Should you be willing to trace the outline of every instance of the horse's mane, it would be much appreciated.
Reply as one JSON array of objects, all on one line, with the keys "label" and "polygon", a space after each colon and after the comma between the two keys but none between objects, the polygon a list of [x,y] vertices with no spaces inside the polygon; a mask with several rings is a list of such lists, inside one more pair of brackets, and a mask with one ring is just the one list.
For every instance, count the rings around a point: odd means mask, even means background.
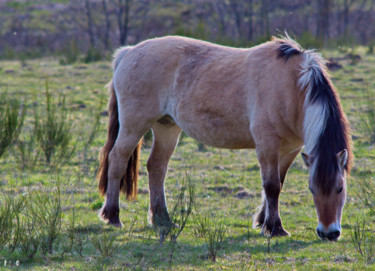
[{"label": "horse's mane", "polygon": [[349,174],[352,166],[353,156],[351,148],[351,141],[349,124],[341,106],[338,95],[329,77],[324,60],[318,53],[312,50],[303,50],[300,45],[288,37],[274,40],[278,45],[278,58],[287,60],[294,55],[300,55],[303,57],[299,77],[299,83],[301,90],[305,91],[305,99],[304,106],[305,110],[304,125],[304,133],[305,149],[315,162],[312,178],[317,187],[324,193],[330,193],[331,189],[335,187],[335,182],[339,169],[339,164],[336,154],[345,149],[348,151],[348,158],[345,167],[346,172]]}]

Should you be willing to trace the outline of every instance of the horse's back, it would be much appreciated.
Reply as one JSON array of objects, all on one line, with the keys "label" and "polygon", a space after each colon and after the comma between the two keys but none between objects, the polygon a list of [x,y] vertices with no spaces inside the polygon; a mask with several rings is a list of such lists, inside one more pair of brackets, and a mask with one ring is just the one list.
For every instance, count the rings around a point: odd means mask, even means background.
[{"label": "horse's back", "polygon": [[256,147],[252,132],[263,134],[271,133],[281,137],[286,137],[291,134],[296,134],[301,121],[300,112],[302,108],[301,103],[304,99],[297,90],[298,58],[290,59],[287,63],[277,58],[277,51],[278,45],[274,42],[270,42],[248,49],[239,49],[217,45],[197,40],[172,36],[148,40],[139,44],[128,51],[121,61],[115,73],[114,81],[116,90],[126,105],[123,107],[133,111],[142,107],[148,117],[152,116],[157,120],[169,114],[177,124],[191,136],[207,144],[219,147],[238,148],[247,148]]}]

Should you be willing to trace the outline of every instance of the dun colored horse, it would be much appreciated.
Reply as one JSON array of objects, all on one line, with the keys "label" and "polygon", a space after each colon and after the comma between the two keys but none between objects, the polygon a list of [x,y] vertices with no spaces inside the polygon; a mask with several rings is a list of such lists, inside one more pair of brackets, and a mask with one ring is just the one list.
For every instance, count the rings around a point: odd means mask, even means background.
[{"label": "dun colored horse", "polygon": [[258,213],[254,218],[254,226],[262,227],[262,232],[274,236],[284,236],[289,234],[283,229],[279,211],[279,196],[289,167],[304,145],[306,153],[302,153],[304,162],[309,168],[309,186],[315,203],[319,224],[317,232],[320,237],[336,241],[340,235],[342,211],[346,196],[346,174],[350,172],[352,156],[348,122],[339,102],[339,98],[328,76],[323,58],[312,50],[305,51],[294,41],[289,38],[276,39],[248,49],[239,49],[221,46],[189,38],[171,36],[147,40],[133,47],[123,47],[116,51],[113,64],[114,75],[109,85],[110,90],[108,139],[100,154],[99,191],[107,197],[100,213],[101,218],[108,223],[120,227],[119,210],[119,194],[122,189],[129,200],[136,197],[139,156],[142,136],[151,128],[153,133],[153,145],[147,164],[149,180],[150,208],[153,223],[161,222],[170,223],[164,192],[164,183],[168,162],[176,146],[181,129],[193,138],[210,146],[233,149],[255,148],[260,166],[264,192],[263,201]]}]

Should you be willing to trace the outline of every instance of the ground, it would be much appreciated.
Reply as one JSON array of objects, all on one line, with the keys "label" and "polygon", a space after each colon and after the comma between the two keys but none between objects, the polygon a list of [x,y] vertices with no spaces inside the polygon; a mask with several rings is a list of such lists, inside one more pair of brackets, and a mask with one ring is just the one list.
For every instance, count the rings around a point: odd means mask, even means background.
[{"label": "ground", "polygon": [[[352,242],[352,237],[357,219],[365,222],[366,234],[373,238],[375,233],[375,216],[364,202],[361,186],[364,180],[370,181],[370,185],[374,185],[375,147],[369,143],[367,131],[361,129],[362,116],[369,111],[363,93],[374,88],[375,56],[366,54],[365,48],[358,48],[352,53],[360,55],[361,59],[356,59],[343,50],[324,51],[324,56],[339,62],[343,67],[331,72],[333,81],[339,92],[344,109],[348,116],[353,130],[355,165],[348,183],[347,201],[342,218],[342,238],[337,242],[321,241],[315,233],[317,219],[312,197],[308,189],[308,173],[300,156],[296,159],[287,176],[280,199],[280,212],[284,227],[292,236],[272,239],[260,235],[260,229],[252,229],[252,217],[261,201],[261,179],[255,152],[251,150],[225,150],[206,147],[206,151],[198,151],[197,142],[186,136],[182,138],[171,160],[165,187],[167,200],[170,212],[175,205],[182,187],[190,180],[194,183],[195,203],[188,222],[174,244],[169,237],[160,246],[160,237],[147,221],[148,199],[146,161],[151,149],[146,144],[142,149],[138,199],[133,202],[126,201],[125,197],[121,197],[120,218],[125,226],[120,229],[109,228],[100,221],[97,214],[103,200],[99,195],[95,175],[98,165],[98,153],[105,141],[107,121],[106,111],[107,91],[104,86],[111,77],[110,62],[106,61],[89,64],[60,65],[57,59],[50,58],[22,61],[0,61],[0,88],[8,97],[22,100],[27,111],[21,139],[32,130],[35,107],[42,109],[45,104],[45,82],[55,102],[64,94],[72,125],[71,132],[75,152],[65,165],[55,168],[59,161],[47,166],[42,156],[29,168],[21,168],[18,159],[20,155],[14,146],[6,152],[0,165],[0,200],[6,201],[6,195],[16,198],[26,197],[36,191],[53,199],[57,194],[52,192],[59,188],[61,204],[62,220],[50,253],[40,251],[32,258],[28,258],[19,246],[10,252],[9,244],[0,249],[0,261],[6,261],[9,268],[15,268],[18,259],[20,269],[47,269],[80,270],[105,269],[242,270],[294,269],[323,270],[375,270],[374,260],[367,260],[357,252]],[[224,237],[213,263],[210,251],[209,233],[202,231],[201,223],[205,219],[211,223],[211,231],[219,230],[217,225],[222,225]],[[62,248],[69,238],[68,226],[74,212],[74,231],[75,241],[71,249],[64,253]],[[93,127],[96,113],[100,114],[100,124],[94,139],[85,150],[85,144]]]}]

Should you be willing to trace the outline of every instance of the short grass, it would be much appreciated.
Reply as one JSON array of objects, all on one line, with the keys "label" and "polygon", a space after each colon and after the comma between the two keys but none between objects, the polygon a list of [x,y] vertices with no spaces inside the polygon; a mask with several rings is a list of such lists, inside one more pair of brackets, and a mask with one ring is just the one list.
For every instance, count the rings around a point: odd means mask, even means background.
[{"label": "short grass", "polygon": [[[315,233],[317,221],[314,205],[307,184],[308,174],[299,156],[289,171],[280,199],[280,211],[285,229],[291,233],[290,237],[268,239],[260,234],[260,230],[251,228],[253,215],[261,200],[261,179],[255,152],[251,150],[225,150],[208,147],[206,152],[199,152],[197,142],[185,136],[171,159],[165,187],[168,204],[171,210],[187,175],[195,184],[195,204],[187,225],[175,243],[168,239],[160,246],[158,235],[147,222],[148,200],[146,161],[151,149],[146,146],[142,150],[139,187],[140,191],[136,201],[128,202],[122,196],[120,217],[124,225],[123,229],[114,229],[102,224],[99,220],[97,214],[103,200],[99,195],[95,175],[98,165],[98,153],[105,140],[107,121],[105,106],[99,107],[103,95],[107,100],[107,91],[103,87],[111,77],[110,61],[90,64],[59,65],[58,60],[46,58],[22,62],[0,61],[0,90],[24,101],[27,112],[22,133],[32,130],[33,107],[42,108],[45,104],[45,82],[48,81],[50,93],[56,98],[65,95],[72,123],[72,143],[75,147],[75,153],[68,163],[58,168],[46,164],[41,156],[31,168],[22,169],[17,159],[17,151],[13,147],[3,156],[0,166],[0,199],[4,200],[8,196],[16,198],[31,194],[34,189],[51,197],[58,186],[60,190],[62,218],[52,253],[39,252],[30,260],[18,247],[12,252],[7,245],[0,249],[0,267],[42,270],[100,270],[104,269],[123,270],[163,269],[182,270],[266,270],[270,269],[285,270],[375,270],[375,261],[368,261],[358,253],[351,240],[352,234],[358,218],[366,221],[365,229],[369,236],[375,236],[375,216],[361,199],[360,180],[370,180],[370,186],[374,185],[375,147],[369,143],[367,136],[356,124],[360,119],[359,114],[366,114],[362,93],[367,89],[374,90],[375,55],[366,55],[364,47],[355,50],[363,58],[355,65],[351,65],[348,59],[339,60],[343,68],[332,73],[333,81],[339,91],[344,109],[352,125],[354,142],[355,166],[348,185],[348,194],[342,220],[342,239],[334,243],[319,240]],[[206,239],[197,234],[198,222],[200,217],[205,217],[225,227],[225,236],[214,263],[211,259]],[[95,121],[95,115],[98,109],[101,114],[99,131],[89,148],[85,150],[84,145]],[[63,253],[70,237],[69,228],[74,212],[73,246]],[[326,57],[344,57],[346,53],[338,51],[324,51]]]}]

